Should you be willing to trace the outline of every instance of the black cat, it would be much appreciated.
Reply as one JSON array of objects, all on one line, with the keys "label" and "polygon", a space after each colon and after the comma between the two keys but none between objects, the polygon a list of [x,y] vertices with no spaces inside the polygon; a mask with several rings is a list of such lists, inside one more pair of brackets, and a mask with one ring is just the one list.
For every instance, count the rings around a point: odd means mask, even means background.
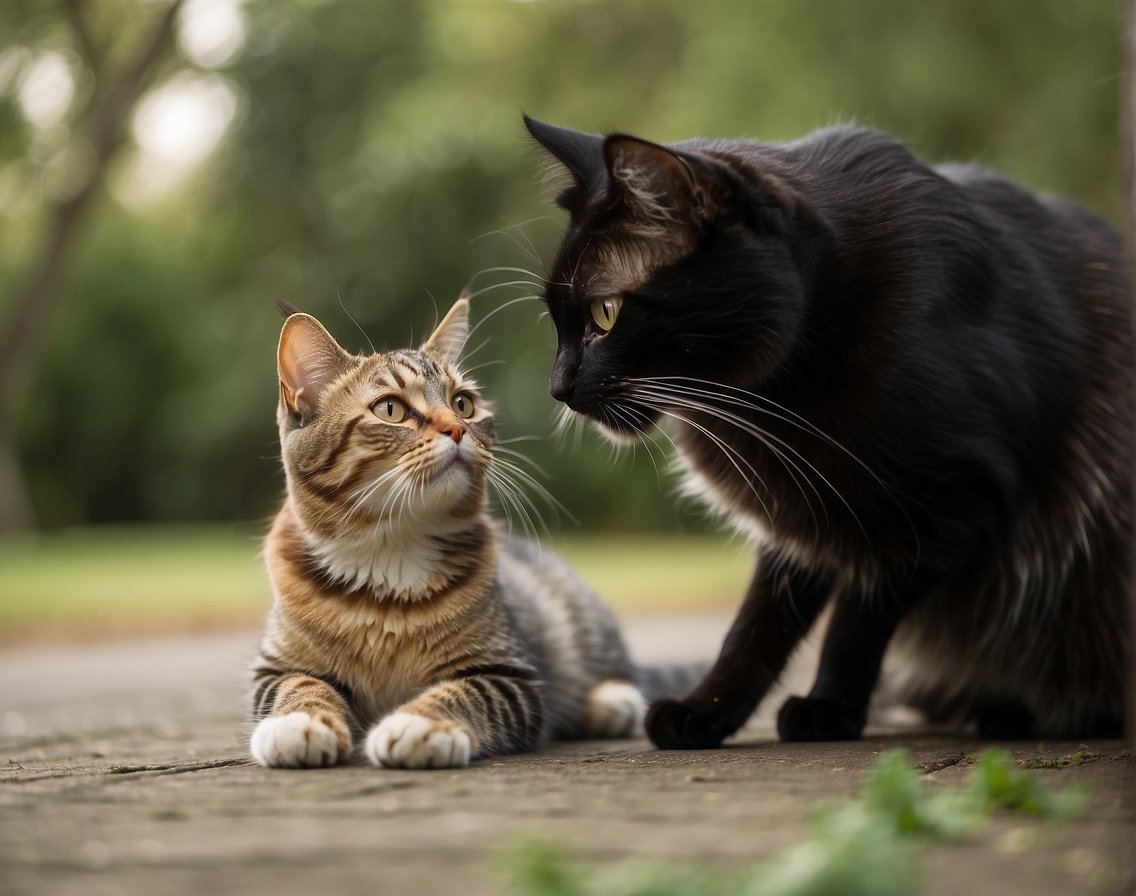
[{"label": "black cat", "polygon": [[624,135],[600,137],[525,119],[531,135],[567,169],[573,180],[557,201],[571,216],[546,284],[546,301],[558,333],[551,394],[616,438],[640,438],[659,423],[678,448],[688,488],[760,542],[756,571],[714,668],[687,698],[653,704],[646,724],[655,744],[669,748],[713,747],[745,723],[827,604],[834,605],[810,695],[790,698],[779,710],[778,732],[786,740],[857,738],[889,644],[905,699],[938,720],[975,721],[983,736],[1088,736],[1118,733],[1122,725],[1131,534],[1132,354],[1129,277],[1120,236],[1106,221],[1072,202],[1034,195],[997,175],[972,167],[931,168],[884,134],[849,126],[826,129],[784,146],[737,140],[692,140],[665,147]]}]

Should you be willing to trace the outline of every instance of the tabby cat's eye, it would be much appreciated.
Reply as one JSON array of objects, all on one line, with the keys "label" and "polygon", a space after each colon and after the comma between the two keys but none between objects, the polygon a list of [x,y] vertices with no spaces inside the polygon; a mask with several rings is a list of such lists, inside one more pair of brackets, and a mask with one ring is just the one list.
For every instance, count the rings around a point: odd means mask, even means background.
[{"label": "tabby cat's eye", "polygon": [[394,397],[389,396],[380,399],[371,406],[372,412],[381,420],[388,423],[399,423],[405,420],[408,412],[405,404],[400,400]]},{"label": "tabby cat's eye", "polygon": [[610,331],[616,322],[622,302],[620,296],[612,296],[605,299],[592,301],[591,306],[591,315],[597,326],[605,333]]},{"label": "tabby cat's eye", "polygon": [[472,417],[474,413],[474,402],[472,396],[463,392],[455,395],[451,401],[451,405],[454,411],[463,419],[468,419]]}]

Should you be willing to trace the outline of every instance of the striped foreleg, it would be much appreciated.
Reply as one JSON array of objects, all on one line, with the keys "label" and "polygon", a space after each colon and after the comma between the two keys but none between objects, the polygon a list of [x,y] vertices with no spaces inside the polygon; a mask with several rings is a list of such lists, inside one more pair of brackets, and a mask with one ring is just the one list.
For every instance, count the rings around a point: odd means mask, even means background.
[{"label": "striped foreleg", "polygon": [[372,764],[390,767],[415,768],[465,767],[473,758],[532,750],[540,743],[544,725],[542,697],[535,670],[518,666],[482,666],[465,670],[453,678],[433,686],[379,721],[366,738],[364,753]]},{"label": "striped foreleg", "polygon": [[348,710],[343,698],[333,686],[322,680],[299,672],[282,672],[262,666],[256,673],[253,704],[255,715],[260,718],[251,738],[250,749],[254,760],[267,767],[320,767],[333,765],[346,760],[351,750],[351,737]]}]

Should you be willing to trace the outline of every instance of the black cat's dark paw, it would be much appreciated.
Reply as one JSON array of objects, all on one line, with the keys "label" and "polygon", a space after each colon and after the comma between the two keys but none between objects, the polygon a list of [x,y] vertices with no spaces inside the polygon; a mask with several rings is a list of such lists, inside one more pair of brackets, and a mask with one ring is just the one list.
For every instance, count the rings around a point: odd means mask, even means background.
[{"label": "black cat's dark paw", "polygon": [[661,749],[707,749],[719,746],[724,738],[731,732],[722,713],[710,710],[680,700],[662,699],[650,705],[645,721],[645,727],[650,740]]},{"label": "black cat's dark paw", "polygon": [[777,725],[780,738],[785,741],[826,741],[859,739],[865,719],[843,702],[827,698],[804,698],[795,696],[787,699],[778,712]]},{"label": "black cat's dark paw", "polygon": [[1015,701],[990,701],[980,707],[976,716],[976,726],[978,735],[985,739],[1014,740],[1030,738],[1035,735],[1035,720],[1033,714],[1028,707]]}]

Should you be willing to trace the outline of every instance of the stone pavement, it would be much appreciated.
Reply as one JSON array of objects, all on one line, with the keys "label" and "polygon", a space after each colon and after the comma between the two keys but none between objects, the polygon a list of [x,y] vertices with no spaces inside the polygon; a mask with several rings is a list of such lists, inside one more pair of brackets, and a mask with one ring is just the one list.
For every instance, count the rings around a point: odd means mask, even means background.
[{"label": "stone pavement", "polygon": [[[637,857],[741,868],[802,839],[808,813],[855,793],[863,772],[888,748],[903,744],[934,780],[963,781],[966,757],[986,745],[972,739],[877,726],[865,741],[831,744],[781,744],[773,740],[770,718],[778,702],[771,698],[753,724],[726,749],[691,752],[655,752],[645,740],[559,744],[539,753],[482,762],[467,770],[406,772],[356,765],[325,770],[269,771],[248,763],[244,722],[245,669],[256,648],[255,631],[91,646],[0,650],[0,894],[48,896],[159,896],[291,893],[494,896],[509,892],[500,871],[500,850],[521,835],[538,834],[597,864]],[[1030,760],[1047,784],[1091,786],[1090,806],[1080,819],[1038,837],[1038,823],[1000,816],[983,833],[962,843],[929,847],[919,862],[928,894],[1132,894],[1136,843],[1136,773],[1123,743],[1097,741],[1086,745],[1095,758],[1074,767],[1052,762],[1083,747],[1078,743],[1008,744],[1017,757]],[[630,619],[627,632],[639,659],[711,658],[728,621],[722,616]],[[808,681],[809,652],[805,650],[787,685],[797,691]]]}]

